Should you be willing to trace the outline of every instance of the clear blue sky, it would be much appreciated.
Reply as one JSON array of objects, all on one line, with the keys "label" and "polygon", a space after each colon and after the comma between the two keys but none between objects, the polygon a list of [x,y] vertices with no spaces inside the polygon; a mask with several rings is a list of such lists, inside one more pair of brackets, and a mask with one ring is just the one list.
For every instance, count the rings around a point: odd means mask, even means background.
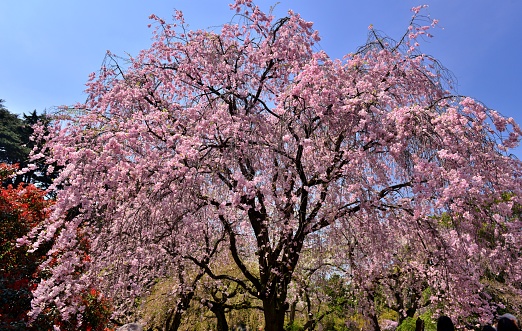
[{"label": "clear blue sky", "polygon": [[[35,109],[39,112],[60,105],[67,105],[85,101],[84,86],[89,73],[98,70],[107,50],[119,55],[134,54],[150,45],[151,29],[147,28],[148,16],[153,13],[168,20],[175,8],[183,11],[191,28],[205,28],[219,25],[231,19],[233,13],[228,9],[229,0],[46,0],[0,0],[0,97],[10,111],[17,113],[29,112]],[[505,115],[513,117],[522,124],[522,4],[521,0],[280,0],[275,13],[282,17],[287,9],[292,9],[314,23],[322,38],[320,45],[331,57],[338,57],[354,51],[365,42],[369,24],[395,38],[399,38],[405,30],[411,16],[410,7],[422,4],[429,4],[427,13],[440,21],[439,28],[434,31],[435,37],[422,44],[421,50],[438,58],[458,78],[458,92],[476,98]],[[276,1],[258,0],[257,4],[267,11]],[[516,155],[522,156],[520,147]]]}]

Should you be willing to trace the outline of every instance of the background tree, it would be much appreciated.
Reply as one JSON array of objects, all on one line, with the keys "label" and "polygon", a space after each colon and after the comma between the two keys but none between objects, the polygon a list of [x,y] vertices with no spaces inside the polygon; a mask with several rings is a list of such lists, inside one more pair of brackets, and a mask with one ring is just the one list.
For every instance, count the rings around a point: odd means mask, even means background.
[{"label": "background tree", "polygon": [[27,129],[25,126],[23,121],[16,115],[9,112],[3,105],[4,101],[0,99],[0,161],[4,163],[11,164],[21,163],[27,160],[27,158],[30,152],[30,148],[26,145],[28,142]]},{"label": "background tree", "polygon": [[[266,331],[283,330],[288,303],[288,290],[302,251],[314,233],[324,232],[333,235],[340,227],[353,232],[358,252],[382,252],[371,255],[373,270],[363,263],[352,263],[352,274],[374,274],[394,257],[385,238],[435,238],[436,253],[429,245],[416,247],[423,254],[432,254],[437,263],[428,269],[435,291],[432,299],[458,304],[463,301],[485,303],[476,296],[480,275],[472,261],[488,258],[491,270],[506,270],[506,283],[521,282],[520,258],[521,220],[506,220],[512,204],[521,198],[521,162],[508,156],[506,152],[517,144],[522,130],[512,121],[470,98],[451,95],[445,73],[434,59],[418,51],[418,39],[428,35],[431,23],[421,27],[417,15],[421,8],[414,8],[414,17],[406,35],[396,43],[370,30],[371,39],[364,47],[341,60],[331,59],[324,51],[314,51],[319,34],[295,12],[279,20],[262,11],[250,1],[239,0],[230,7],[237,12],[236,20],[222,26],[220,31],[187,31],[181,12],[176,13],[173,25],[152,15],[158,24],[152,48],[143,51],[122,67],[110,53],[106,64],[88,83],[89,100],[75,112],[56,117],[48,134],[42,135],[46,142],[42,152],[64,169],[51,187],[61,186],[53,214],[32,243],[34,248],[56,236],[53,252],[58,255],[54,265],[47,264],[51,277],[38,285],[33,303],[36,313],[58,297],[67,317],[75,313],[75,296],[97,280],[100,269],[110,274],[100,285],[115,298],[133,300],[146,292],[154,279],[179,273],[178,255],[194,253],[192,261],[211,278],[231,280],[262,302]],[[208,262],[220,255],[205,254],[205,247],[227,250],[243,276],[239,277],[213,270]],[[494,248],[475,238],[485,224],[498,224],[498,234],[508,245]],[[92,238],[90,261],[83,261],[76,236],[79,231]],[[449,232],[433,224],[443,213],[455,220]],[[513,194],[509,200],[494,204],[505,191]],[[72,209],[79,211],[72,218],[63,217]],[[80,268],[85,274],[73,273]]]},{"label": "background tree", "polygon": [[3,104],[4,100],[0,100],[0,162],[8,164],[18,164],[20,169],[24,169],[24,172],[8,178],[4,179],[3,185],[6,186],[11,182],[15,187],[21,183],[37,183],[39,187],[46,189],[51,183],[56,176],[58,169],[54,170],[55,166],[51,167],[43,162],[43,155],[35,155],[31,159],[31,152],[35,146],[34,142],[31,138],[34,132],[32,126],[39,123],[45,128],[49,121],[46,112],[38,116],[36,109],[28,115],[23,113],[22,118],[6,109]]}]

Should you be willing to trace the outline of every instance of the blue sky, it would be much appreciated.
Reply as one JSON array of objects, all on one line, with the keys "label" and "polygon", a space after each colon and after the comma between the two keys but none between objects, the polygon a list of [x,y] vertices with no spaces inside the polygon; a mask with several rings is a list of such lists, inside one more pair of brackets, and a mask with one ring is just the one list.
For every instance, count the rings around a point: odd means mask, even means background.
[{"label": "blue sky", "polygon": [[[151,29],[146,27],[150,22],[148,16],[153,13],[168,20],[175,8],[183,11],[192,29],[216,26],[229,21],[233,14],[228,8],[229,0],[91,0],[87,1],[63,0],[1,0],[0,8],[0,97],[10,111],[17,113],[29,112],[35,109],[39,112],[61,105],[67,105],[85,101],[84,86],[89,73],[98,70],[107,50],[118,55],[134,54],[150,45]],[[276,16],[282,16],[290,8],[314,23],[322,38],[320,45],[331,57],[340,57],[355,50],[365,42],[370,24],[394,38],[400,38],[408,24],[411,15],[410,8],[422,4],[430,5],[426,13],[440,21],[439,28],[433,31],[435,36],[420,47],[423,52],[434,56],[455,75],[458,81],[458,92],[476,98],[505,115],[513,117],[522,124],[522,104],[519,100],[522,92],[522,0],[320,0],[281,0],[276,7]],[[259,0],[255,3],[267,11],[276,1]]]}]

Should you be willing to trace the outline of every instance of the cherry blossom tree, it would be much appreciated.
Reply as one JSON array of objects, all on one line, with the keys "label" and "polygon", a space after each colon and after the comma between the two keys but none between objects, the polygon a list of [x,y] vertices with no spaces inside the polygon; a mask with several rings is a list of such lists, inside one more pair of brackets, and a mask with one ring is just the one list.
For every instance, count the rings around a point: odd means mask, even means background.
[{"label": "cherry blossom tree", "polygon": [[[82,312],[82,305],[74,299],[94,281],[117,302],[122,314],[161,277],[178,277],[187,260],[212,279],[231,281],[262,302],[266,330],[283,330],[289,285],[304,247],[311,247],[311,234],[328,234],[333,239],[341,231],[353,235],[354,254],[373,253],[350,266],[352,274],[371,275],[393,260],[394,238],[418,238],[431,244],[414,246],[422,254],[433,254],[439,263],[430,269],[433,284],[444,273],[440,286],[463,287],[462,294],[473,300],[472,287],[480,275],[459,266],[487,258],[489,271],[506,273],[506,282],[520,282],[520,220],[509,218],[511,206],[521,198],[521,162],[507,155],[517,144],[521,131],[517,124],[473,99],[452,94],[449,77],[435,59],[420,52],[418,43],[436,22],[423,20],[416,7],[408,31],[397,43],[371,30],[367,45],[341,59],[333,59],[315,46],[320,37],[311,24],[292,11],[281,20],[263,12],[249,0],[237,0],[231,7],[236,13],[235,19],[218,30],[187,31],[182,12],[176,12],[174,24],[152,15],[156,23],[153,45],[125,62],[110,53],[99,73],[93,73],[87,85],[88,101],[58,115],[49,131],[35,130],[46,143],[42,154],[51,155],[48,161],[64,167],[53,186],[59,189],[53,213],[45,225],[20,242],[31,242],[34,249],[51,238],[57,238],[51,253],[57,259],[44,266],[52,276],[38,286],[32,308],[35,314],[52,302],[65,318]],[[215,258],[226,253],[242,276],[212,268]],[[78,234],[90,238],[90,260],[83,259]],[[477,236],[486,226],[494,229],[495,245]],[[172,289],[177,293],[191,293],[194,283]],[[446,229],[438,224],[443,214],[453,221]],[[183,277],[199,275],[197,270]]]},{"label": "cherry blossom tree", "polygon": [[[32,291],[40,281],[41,276],[38,271],[39,264],[46,259],[46,253],[51,243],[47,243],[31,254],[27,254],[27,247],[19,247],[16,242],[18,238],[23,236],[45,219],[49,206],[53,205],[53,200],[46,197],[46,192],[33,184],[21,183],[15,186],[11,184],[6,187],[0,187],[0,311],[0,330],[45,330],[52,329],[53,324],[61,324],[63,330],[79,330],[75,325],[67,329],[68,323],[64,323],[49,309],[38,316],[34,316],[31,324],[26,323],[29,321],[27,314],[31,308]],[[87,292],[82,294],[78,299],[83,301],[86,307],[84,325],[86,330],[104,330],[111,312],[109,303],[101,300],[99,292],[92,288]],[[12,165],[0,162],[0,182],[15,176],[19,168],[18,164]]]}]

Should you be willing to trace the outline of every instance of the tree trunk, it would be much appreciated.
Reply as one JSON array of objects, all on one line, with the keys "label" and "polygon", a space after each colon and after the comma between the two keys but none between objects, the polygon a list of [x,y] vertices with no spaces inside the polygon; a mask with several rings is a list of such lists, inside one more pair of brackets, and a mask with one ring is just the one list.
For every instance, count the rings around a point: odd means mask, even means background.
[{"label": "tree trunk", "polygon": [[265,324],[265,331],[284,331],[284,324],[286,309],[286,304],[283,300],[271,297],[266,300],[263,300],[263,304]]},{"label": "tree trunk", "polygon": [[228,324],[226,318],[224,307],[221,305],[216,305],[213,305],[210,309],[215,315],[217,319],[217,331],[228,331]]}]

